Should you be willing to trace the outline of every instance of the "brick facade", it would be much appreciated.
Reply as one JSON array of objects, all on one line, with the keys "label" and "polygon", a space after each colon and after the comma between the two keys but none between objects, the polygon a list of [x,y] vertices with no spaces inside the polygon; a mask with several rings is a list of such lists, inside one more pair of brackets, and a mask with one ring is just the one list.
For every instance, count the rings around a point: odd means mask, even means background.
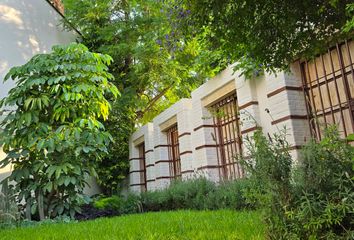
[{"label": "brick facade", "polygon": [[[228,95],[236,92],[241,123],[240,130],[242,137],[252,133],[260,127],[265,134],[271,134],[286,126],[288,132],[288,140],[291,146],[293,156],[297,159],[299,149],[310,136],[305,101],[301,86],[301,76],[298,64],[292,64],[290,73],[280,72],[276,74],[267,74],[251,79],[246,79],[237,72],[232,71],[234,66],[230,66],[215,77],[192,92],[191,99],[182,99],[159,115],[150,123],[140,128],[130,138],[130,158],[134,159],[138,153],[136,146],[144,140],[146,151],[148,184],[146,189],[153,190],[168,186],[172,178],[169,169],[169,161],[167,137],[165,132],[168,127],[177,124],[179,135],[181,162],[182,179],[199,176],[204,176],[213,181],[221,180],[215,136],[213,118],[210,108],[211,105]],[[130,182],[131,190],[139,192],[141,180],[138,174],[133,173],[140,167],[131,159],[130,170]],[[243,155],[248,156],[243,147]]]}]

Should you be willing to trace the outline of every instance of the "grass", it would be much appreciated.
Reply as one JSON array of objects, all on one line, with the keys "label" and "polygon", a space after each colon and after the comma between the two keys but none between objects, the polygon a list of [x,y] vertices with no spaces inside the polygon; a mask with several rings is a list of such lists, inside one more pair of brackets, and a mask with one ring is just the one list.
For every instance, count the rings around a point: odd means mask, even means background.
[{"label": "grass", "polygon": [[63,239],[67,240],[74,239],[90,239],[94,240],[99,239],[137,239],[146,240],[159,239],[167,240],[182,239],[189,240],[204,239],[241,240],[264,239],[264,226],[261,221],[259,213],[247,211],[239,212],[228,210],[221,210],[217,211],[188,211],[160,212],[130,215],[111,218],[103,218],[90,221],[75,223],[61,223],[11,229],[0,231],[0,239],[29,239],[33,240],[38,239]]}]

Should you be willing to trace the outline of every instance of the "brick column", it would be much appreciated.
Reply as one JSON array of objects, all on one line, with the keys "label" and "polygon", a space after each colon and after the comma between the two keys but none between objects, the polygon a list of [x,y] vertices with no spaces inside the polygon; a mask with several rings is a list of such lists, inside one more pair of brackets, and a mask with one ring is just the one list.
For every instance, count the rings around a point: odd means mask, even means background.
[{"label": "brick column", "polygon": [[[259,102],[257,92],[257,85],[264,80],[260,77],[253,79],[246,79],[242,76],[237,78],[236,79],[236,88],[237,92],[238,108],[240,116],[241,121],[240,125],[241,133],[242,138],[244,139],[249,135],[253,135],[254,131],[263,127],[260,114]],[[244,143],[242,145],[243,156],[248,156],[249,154],[246,149]]]},{"label": "brick column", "polygon": [[168,152],[168,148],[167,135],[166,133],[161,131],[159,125],[155,120],[154,121],[154,161],[155,183],[155,189],[160,189],[165,187],[169,185],[171,176],[170,175],[170,168],[169,170],[170,162]]},{"label": "brick column", "polygon": [[192,128],[191,127],[191,117],[193,116],[192,107],[192,103],[190,99],[182,99],[180,103],[180,109],[177,113],[178,138],[179,142],[179,147],[181,163],[181,169],[182,179],[187,179],[193,176],[194,171],[193,166],[193,151],[191,139]]},{"label": "brick column", "polygon": [[141,192],[141,183],[140,174],[139,153],[138,149],[135,146],[133,142],[133,138],[131,136],[129,143],[129,161],[130,165],[129,172],[129,187],[131,191],[136,192]]},{"label": "brick column", "polygon": [[291,67],[291,72],[281,72],[276,75],[272,75],[266,74],[267,84],[267,91],[268,107],[270,112],[272,129],[269,129],[269,132],[277,131],[280,129],[286,128],[288,134],[287,139],[291,146],[293,158],[298,159],[299,150],[310,137],[310,130],[308,125],[306,105],[302,88],[302,84],[300,72],[300,66],[294,63]]},{"label": "brick column", "polygon": [[153,124],[149,122],[146,126],[144,138],[145,140],[145,146],[146,172],[147,186],[147,190],[154,190],[155,188],[155,184],[154,157],[154,143],[153,128]]},{"label": "brick column", "polygon": [[135,132],[133,134],[130,139],[129,144],[129,153],[130,169],[129,175],[130,189],[135,192],[141,192],[141,186],[143,183],[141,177],[141,172],[142,170],[140,164],[140,159],[138,147],[140,144],[144,144],[145,148],[145,164],[146,173],[145,171],[147,182],[147,190],[154,189],[154,182],[155,178],[154,175],[154,171],[150,168],[153,167],[154,155],[152,146],[154,145],[153,140],[153,123],[148,123],[139,129]]}]

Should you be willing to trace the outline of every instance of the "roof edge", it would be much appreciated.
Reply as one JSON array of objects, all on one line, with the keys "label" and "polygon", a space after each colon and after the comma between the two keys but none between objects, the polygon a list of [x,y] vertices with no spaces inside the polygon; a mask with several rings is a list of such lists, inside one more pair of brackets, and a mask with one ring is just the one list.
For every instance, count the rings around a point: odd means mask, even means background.
[{"label": "roof edge", "polygon": [[45,0],[59,15],[63,18],[66,23],[68,23],[69,26],[82,37],[83,37],[82,33],[75,27],[71,23],[64,15],[64,14],[59,11],[50,1],[51,0]]}]

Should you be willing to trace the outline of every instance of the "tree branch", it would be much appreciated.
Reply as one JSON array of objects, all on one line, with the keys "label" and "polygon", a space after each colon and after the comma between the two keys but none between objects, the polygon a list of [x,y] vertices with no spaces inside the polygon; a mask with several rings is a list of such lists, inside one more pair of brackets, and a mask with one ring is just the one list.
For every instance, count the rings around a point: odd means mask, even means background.
[{"label": "tree branch", "polygon": [[168,90],[171,89],[174,84],[174,82],[165,88],[157,95],[148,102],[147,107],[143,110],[139,110],[136,112],[137,116],[137,118],[142,118],[146,112],[150,110],[156,103],[161,97],[163,97]]}]

